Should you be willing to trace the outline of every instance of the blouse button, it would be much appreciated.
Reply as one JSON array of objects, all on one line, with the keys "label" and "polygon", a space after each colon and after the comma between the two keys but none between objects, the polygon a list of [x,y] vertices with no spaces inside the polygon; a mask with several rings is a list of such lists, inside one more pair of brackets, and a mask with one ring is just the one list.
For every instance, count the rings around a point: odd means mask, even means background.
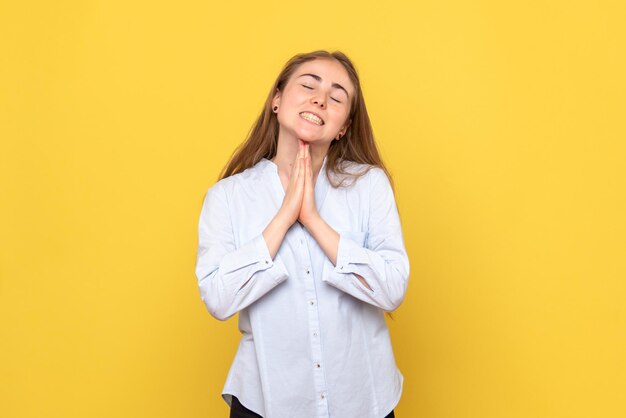
[{"label": "blouse button", "polygon": [[310,274],[310,270],[306,270],[306,273],[309,274]]},{"label": "blouse button", "polygon": [[325,395],[323,392],[321,395],[321,399],[325,399]]},{"label": "blouse button", "polygon": [[313,336],[317,337],[318,333],[317,335],[317,332],[313,332]]},{"label": "blouse button", "polygon": [[309,301],[310,305],[314,305],[314,301],[310,301],[310,303]]},{"label": "blouse button", "polygon": [[319,368],[322,366],[318,363],[316,363],[316,367]]},{"label": "blouse button", "polygon": [[269,260],[265,260],[265,263],[268,264],[269,264]]}]

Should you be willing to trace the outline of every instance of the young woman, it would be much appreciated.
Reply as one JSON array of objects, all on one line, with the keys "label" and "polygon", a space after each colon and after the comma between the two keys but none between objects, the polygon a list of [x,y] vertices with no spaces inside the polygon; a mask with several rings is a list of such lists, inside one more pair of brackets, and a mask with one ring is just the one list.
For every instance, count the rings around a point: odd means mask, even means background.
[{"label": "young woman", "polygon": [[384,313],[395,310],[405,298],[409,274],[409,265],[392,184],[378,153],[355,66],[342,52],[317,51],[292,57],[281,71],[247,140],[238,148],[217,181],[206,193],[199,220],[199,242],[196,271],[201,298],[212,316],[223,321],[238,313],[242,337],[221,396],[231,408],[231,417],[302,418],[391,418],[402,394],[403,376],[396,366]]}]

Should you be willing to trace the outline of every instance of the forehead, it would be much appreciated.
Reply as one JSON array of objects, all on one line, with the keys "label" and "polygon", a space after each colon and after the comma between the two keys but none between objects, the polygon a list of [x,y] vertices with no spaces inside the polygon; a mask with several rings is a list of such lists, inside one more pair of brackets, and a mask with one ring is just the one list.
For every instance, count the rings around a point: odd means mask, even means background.
[{"label": "forehead", "polygon": [[335,60],[325,59],[313,59],[315,60],[305,62],[298,67],[293,74],[292,79],[293,80],[297,79],[300,75],[308,73],[317,75],[322,78],[322,83],[337,83],[344,87],[349,92],[351,96],[354,91],[354,87],[351,81],[347,71],[342,64]]}]

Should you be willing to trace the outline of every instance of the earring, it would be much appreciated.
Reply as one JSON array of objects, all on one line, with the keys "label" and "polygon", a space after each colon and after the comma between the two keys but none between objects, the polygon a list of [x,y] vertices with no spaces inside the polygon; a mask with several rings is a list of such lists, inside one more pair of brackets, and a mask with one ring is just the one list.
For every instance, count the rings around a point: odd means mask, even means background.
[{"label": "earring", "polygon": [[278,106],[274,106],[273,109],[274,113],[275,112],[278,110]]}]

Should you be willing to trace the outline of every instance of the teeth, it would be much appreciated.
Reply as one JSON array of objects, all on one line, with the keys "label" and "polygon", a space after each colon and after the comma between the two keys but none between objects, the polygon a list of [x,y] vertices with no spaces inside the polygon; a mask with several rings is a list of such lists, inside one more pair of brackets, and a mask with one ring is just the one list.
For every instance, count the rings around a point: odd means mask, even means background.
[{"label": "teeth", "polygon": [[315,123],[319,125],[321,125],[323,124],[322,120],[318,117],[312,114],[307,112],[304,112],[299,115],[305,119]]}]

